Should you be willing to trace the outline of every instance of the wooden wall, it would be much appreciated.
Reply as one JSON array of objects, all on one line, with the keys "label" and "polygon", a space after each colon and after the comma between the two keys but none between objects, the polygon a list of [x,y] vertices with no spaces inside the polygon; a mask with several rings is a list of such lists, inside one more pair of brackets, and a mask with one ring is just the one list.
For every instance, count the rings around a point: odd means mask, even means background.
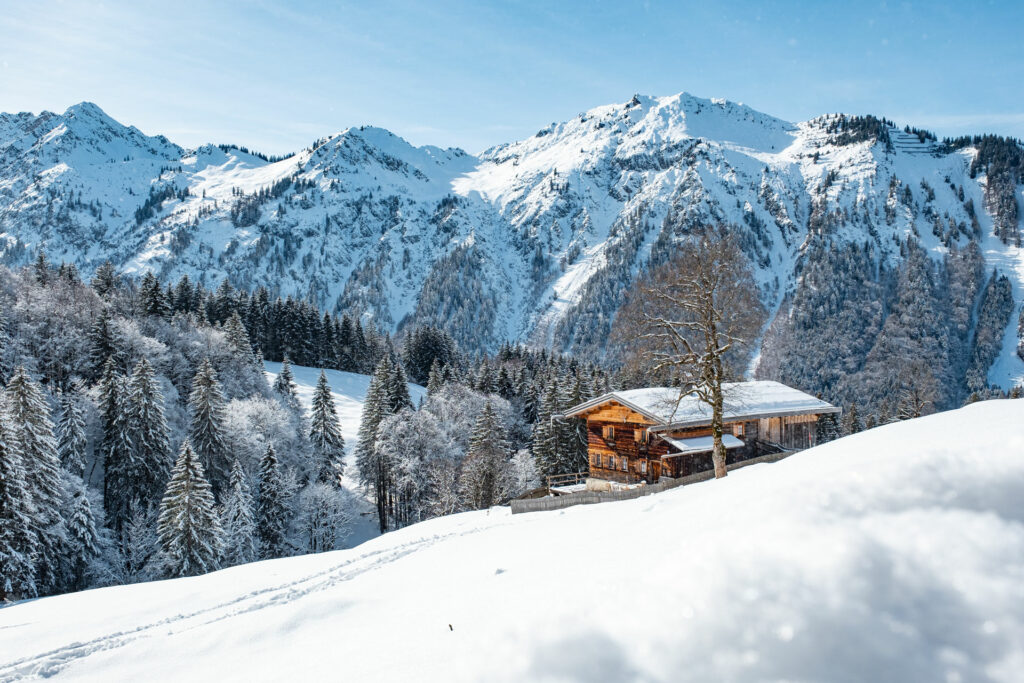
[{"label": "wooden wall", "polygon": [[[671,450],[668,444],[653,434],[646,445],[636,439],[636,430],[644,430],[653,424],[650,420],[624,406],[616,404],[607,404],[587,414],[590,475],[596,478],[623,483],[633,483],[645,480],[649,483],[656,483],[662,475],[675,478],[689,476],[712,467],[711,454],[706,453],[660,459]],[[726,423],[723,431],[743,440],[746,446],[727,451],[727,463],[736,463],[765,453],[764,442],[776,444],[788,449],[803,449],[814,445],[817,415],[801,415]],[[670,432],[672,438],[684,439],[711,435],[711,427],[704,426]],[[605,439],[605,427],[614,427],[614,438]],[[615,469],[610,468],[609,457],[614,457]],[[642,472],[642,462],[647,462],[647,472]],[[626,459],[626,469],[622,468],[622,458]]]}]

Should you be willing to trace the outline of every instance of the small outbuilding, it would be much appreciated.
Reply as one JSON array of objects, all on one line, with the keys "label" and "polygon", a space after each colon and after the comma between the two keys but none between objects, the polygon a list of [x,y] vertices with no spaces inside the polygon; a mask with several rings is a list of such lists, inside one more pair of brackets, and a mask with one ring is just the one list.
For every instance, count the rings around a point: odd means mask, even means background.
[{"label": "small outbuilding", "polygon": [[[657,387],[611,392],[576,406],[566,412],[564,416],[587,420],[590,477],[620,483],[657,482],[663,477],[678,478],[712,468],[711,408],[692,394],[682,395],[679,388]],[[775,452],[808,448],[816,444],[818,418],[840,414],[841,409],[811,395],[774,381],[752,381],[724,384],[724,427],[723,442],[727,450],[727,464]]]}]

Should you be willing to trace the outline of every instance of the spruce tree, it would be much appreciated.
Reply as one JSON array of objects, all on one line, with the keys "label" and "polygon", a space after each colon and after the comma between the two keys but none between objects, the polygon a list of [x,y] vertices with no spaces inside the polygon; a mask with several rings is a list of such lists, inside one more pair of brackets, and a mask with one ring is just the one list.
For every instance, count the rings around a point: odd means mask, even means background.
[{"label": "spruce tree", "polygon": [[278,395],[282,397],[286,404],[296,410],[299,405],[297,394],[297,386],[294,380],[291,369],[291,362],[286,355],[281,364],[281,369],[274,381],[273,385],[273,389]]},{"label": "spruce tree", "polygon": [[65,472],[63,479],[64,506],[66,521],[68,543],[67,562],[67,586],[73,590],[81,590],[88,587],[89,567],[100,554],[99,538],[92,506],[86,486],[78,476]]},{"label": "spruce tree", "polygon": [[413,409],[414,407],[409,392],[407,378],[400,362],[389,355],[385,356],[388,360],[390,371],[388,378],[388,383],[389,409],[390,413],[396,413],[405,408]]},{"label": "spruce tree", "polygon": [[344,464],[344,442],[339,424],[331,391],[324,371],[322,369],[312,398],[310,439],[316,460],[317,480],[322,483],[339,486]]},{"label": "spruce tree", "polygon": [[47,405],[39,385],[31,379],[24,367],[18,367],[9,382],[6,393],[8,416],[13,434],[26,474],[26,479],[34,509],[34,525],[38,541],[36,582],[40,591],[48,592],[59,588],[61,564],[65,553],[66,529],[61,513],[62,492],[60,474],[60,464]]},{"label": "spruce tree", "polygon": [[56,433],[58,454],[62,465],[65,470],[80,478],[84,476],[87,442],[84,417],[75,393],[68,392],[64,394],[61,400],[61,414]]},{"label": "spruce tree", "polygon": [[223,545],[221,528],[211,488],[205,476],[200,462],[187,440],[182,447],[174,467],[165,493],[161,502],[157,530],[162,551],[165,570],[171,577],[194,576],[218,569]]},{"label": "spruce tree", "polygon": [[435,358],[430,368],[427,384],[427,389],[428,395],[432,396],[437,394],[443,386],[443,371],[439,361]]},{"label": "spruce tree", "polygon": [[124,522],[128,517],[132,496],[129,478],[133,465],[133,456],[128,424],[126,379],[117,371],[115,363],[111,357],[106,363],[99,386],[99,407],[102,423],[102,437],[100,447],[100,456],[104,469],[103,497],[107,521],[113,530],[120,531]]},{"label": "spruce tree", "polygon": [[106,298],[109,293],[115,290],[118,284],[118,279],[115,268],[109,260],[98,267],[93,278],[90,283],[94,291],[102,298]]},{"label": "spruce tree", "polygon": [[143,278],[140,287],[140,300],[143,314],[146,315],[168,318],[170,311],[166,296],[155,275],[150,270]]},{"label": "spruce tree", "polygon": [[90,378],[100,377],[109,359],[118,357],[118,351],[109,310],[104,306],[89,332],[87,339],[88,349],[88,362],[87,367]]},{"label": "spruce tree", "polygon": [[850,408],[846,412],[843,417],[842,424],[842,434],[848,435],[860,432],[864,429],[864,425],[861,423],[856,404],[851,404]]},{"label": "spruce tree", "polygon": [[222,491],[227,484],[229,463],[224,431],[225,415],[225,399],[213,367],[207,357],[201,364],[193,380],[189,401],[191,417],[189,433],[189,438],[193,448],[203,465],[213,490],[216,499],[220,499]]},{"label": "spruce tree", "polygon": [[272,444],[268,444],[266,452],[260,463],[260,478],[256,511],[256,525],[261,559],[268,559],[284,556],[287,550],[286,532],[287,528],[287,511],[284,486],[275,450]]},{"label": "spruce tree", "polygon": [[0,602],[29,598],[37,595],[36,572],[38,537],[35,526],[35,508],[29,485],[27,473],[17,444],[4,420],[0,420]]},{"label": "spruce tree", "polygon": [[231,566],[254,561],[258,556],[256,544],[257,540],[252,495],[243,469],[237,457],[233,463],[228,487],[224,497],[221,515],[224,531],[224,566]]},{"label": "spruce tree", "polygon": [[504,502],[511,490],[508,466],[509,445],[505,437],[505,427],[499,421],[492,404],[489,400],[476,419],[460,480],[460,491],[464,506],[470,509],[485,509]]},{"label": "spruce tree", "polygon": [[241,319],[237,313],[233,313],[229,319],[224,324],[223,328],[228,345],[232,350],[235,356],[247,362],[253,362],[253,348],[249,336]]},{"label": "spruce tree", "polygon": [[834,414],[819,415],[816,424],[815,444],[823,444],[834,440],[840,436],[839,427],[837,420]]},{"label": "spruce tree", "polygon": [[141,501],[158,501],[166,485],[172,461],[168,427],[164,413],[163,397],[156,380],[152,365],[144,358],[137,363],[128,384],[127,408],[129,429],[136,466],[135,491]]}]

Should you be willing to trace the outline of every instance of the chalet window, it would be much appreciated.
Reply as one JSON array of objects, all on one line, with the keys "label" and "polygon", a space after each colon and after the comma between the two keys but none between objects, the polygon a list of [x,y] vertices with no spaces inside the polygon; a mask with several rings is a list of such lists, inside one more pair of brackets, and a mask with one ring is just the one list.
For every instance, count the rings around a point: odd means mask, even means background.
[{"label": "chalet window", "polygon": [[649,441],[649,434],[646,429],[634,429],[634,439],[636,443],[643,444],[647,444]]},{"label": "chalet window", "polygon": [[615,439],[615,431],[614,426],[605,426],[603,429],[603,438],[610,441]]},{"label": "chalet window", "polygon": [[600,468],[601,464],[601,455],[591,455],[592,467]]},{"label": "chalet window", "polygon": [[644,460],[640,462],[640,473],[642,474],[646,474],[647,472],[647,462],[648,461]]},{"label": "chalet window", "polygon": [[608,456],[608,468],[614,470],[615,468],[615,457],[613,456]]},{"label": "chalet window", "polygon": [[621,463],[621,467],[622,471],[628,471],[628,460],[625,456],[620,459]]}]

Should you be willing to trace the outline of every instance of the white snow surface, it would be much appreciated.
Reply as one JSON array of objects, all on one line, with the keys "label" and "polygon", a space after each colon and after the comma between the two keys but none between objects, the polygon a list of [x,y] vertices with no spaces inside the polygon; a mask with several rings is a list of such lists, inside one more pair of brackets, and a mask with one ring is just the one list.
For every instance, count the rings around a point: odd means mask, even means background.
[{"label": "white snow surface", "polygon": [[[375,506],[367,500],[356,479],[354,448],[357,442],[358,432],[365,397],[371,377],[366,375],[327,369],[325,373],[330,387],[345,444],[345,464],[342,485],[354,494],[353,499],[361,503],[360,509],[355,511],[355,523],[344,543],[351,547],[380,535]],[[297,395],[308,416],[311,409],[311,401],[322,369],[292,365],[292,374],[297,387]],[[272,384],[280,372],[281,362],[263,361],[268,381]],[[418,405],[426,394],[426,388],[409,382],[408,387],[413,403]]]},{"label": "white snow surface", "polygon": [[48,676],[95,681],[181,680],[590,681],[1020,681],[1024,658],[1024,400],[980,402],[951,412],[878,428],[793,455],[780,463],[749,466],[716,480],[629,501],[512,516],[507,508],[453,515],[392,532],[350,550],[257,563],[194,578],[103,589],[21,603],[0,609],[0,680]]}]

